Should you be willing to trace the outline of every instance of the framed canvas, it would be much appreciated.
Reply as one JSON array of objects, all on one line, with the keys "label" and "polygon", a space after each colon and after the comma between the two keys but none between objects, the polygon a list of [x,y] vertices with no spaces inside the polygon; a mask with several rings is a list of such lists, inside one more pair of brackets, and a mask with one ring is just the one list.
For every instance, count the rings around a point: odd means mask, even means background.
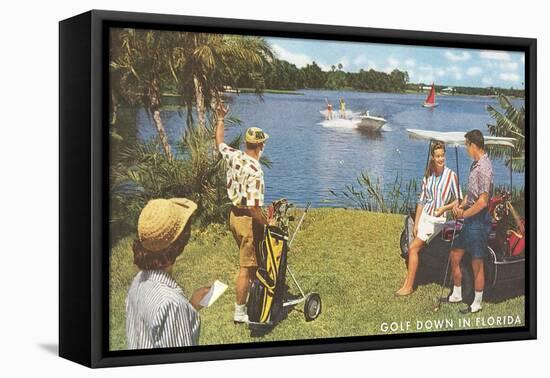
[{"label": "framed canvas", "polygon": [[536,336],[536,39],[102,11],[95,10],[60,22],[60,264],[59,355],[90,367],[115,366],[532,339]]}]

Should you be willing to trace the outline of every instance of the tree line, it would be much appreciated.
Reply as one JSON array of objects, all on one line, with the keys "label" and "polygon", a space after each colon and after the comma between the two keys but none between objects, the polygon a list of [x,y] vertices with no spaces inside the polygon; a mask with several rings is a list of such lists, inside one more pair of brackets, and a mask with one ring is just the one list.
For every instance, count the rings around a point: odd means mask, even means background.
[{"label": "tree line", "polygon": [[[390,73],[362,69],[358,72],[345,72],[342,64],[332,65],[330,70],[325,71],[314,61],[304,67],[300,68],[293,64],[286,61],[274,58],[271,65],[264,66],[261,75],[263,79],[263,88],[286,90],[309,89],[316,89],[339,90],[344,89],[361,91],[382,92],[404,92],[409,79],[408,72],[395,69]],[[241,88],[251,87],[254,83],[250,77],[243,76],[237,82],[237,86]]]},{"label": "tree line", "polygon": [[[523,98],[525,93],[523,89],[491,87],[476,87],[456,86],[452,86],[450,90],[445,91],[446,94],[454,95],[456,94],[463,95],[486,96],[494,96],[503,95],[511,97],[518,97]],[[431,83],[407,83],[406,90],[410,92],[426,92],[426,87],[431,86]],[[450,87],[446,85],[435,85],[435,89],[437,93],[441,93],[446,89]]]}]

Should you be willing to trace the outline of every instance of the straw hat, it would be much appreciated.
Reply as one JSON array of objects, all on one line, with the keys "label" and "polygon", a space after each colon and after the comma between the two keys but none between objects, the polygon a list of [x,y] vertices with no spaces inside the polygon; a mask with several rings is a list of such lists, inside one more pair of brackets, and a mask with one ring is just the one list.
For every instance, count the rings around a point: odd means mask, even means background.
[{"label": "straw hat", "polygon": [[163,250],[170,246],[179,236],[185,227],[190,217],[197,208],[196,203],[185,198],[174,198],[170,199],[154,199],[149,201],[140,214],[138,221],[138,236],[141,243],[146,249],[154,252],[158,252]]},{"label": "straw hat", "polygon": [[245,138],[246,142],[256,144],[262,143],[266,141],[269,137],[270,136],[261,129],[262,128],[255,127],[251,127],[249,128],[248,128],[245,134]]}]

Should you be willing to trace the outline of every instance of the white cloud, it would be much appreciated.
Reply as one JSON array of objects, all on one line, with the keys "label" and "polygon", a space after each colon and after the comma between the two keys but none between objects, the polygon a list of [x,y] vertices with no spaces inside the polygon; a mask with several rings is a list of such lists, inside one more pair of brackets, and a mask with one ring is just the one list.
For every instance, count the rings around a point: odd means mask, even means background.
[{"label": "white cloud", "polygon": [[445,58],[449,60],[454,62],[457,61],[465,61],[470,59],[471,57],[470,53],[466,52],[454,52],[450,50],[446,50],[444,54]]},{"label": "white cloud", "polygon": [[[427,83],[437,81],[445,81],[445,76],[449,76],[454,78],[456,80],[460,80],[463,78],[463,74],[459,66],[453,66],[444,68],[438,67],[434,67],[431,65],[423,65],[418,67],[420,73],[412,79],[414,81]],[[413,75],[409,73],[412,78]]]},{"label": "white cloud", "polygon": [[423,74],[419,75],[417,80],[414,81],[427,84],[429,84],[436,81],[433,75],[431,74]]},{"label": "white cloud", "polygon": [[408,72],[410,73],[411,81],[419,83],[422,83],[429,84],[436,81],[435,79],[435,75],[434,73],[435,71],[432,65],[423,65],[418,67],[419,72]]},{"label": "white cloud", "polygon": [[416,63],[414,59],[406,59],[405,62],[405,66],[408,67],[415,67]]},{"label": "white cloud", "polygon": [[332,65],[324,62],[318,61],[316,61],[317,65],[324,71],[331,71],[332,69]]},{"label": "white cloud", "polygon": [[482,83],[487,86],[491,86],[493,84],[493,80],[492,79],[488,77],[484,77],[483,79],[482,77]]},{"label": "white cloud", "polygon": [[525,61],[525,54],[523,54],[521,58],[521,61],[524,65]]},{"label": "white cloud", "polygon": [[520,76],[514,73],[501,73],[499,76],[501,80],[511,82],[519,82],[520,78]]},{"label": "white cloud", "polygon": [[502,51],[492,51],[486,50],[480,52],[480,57],[483,59],[497,60],[502,61],[506,61],[510,60],[510,55],[508,52]]},{"label": "white cloud", "polygon": [[503,70],[512,71],[516,70],[519,66],[520,65],[516,62],[503,62],[505,63],[501,63],[501,69]]},{"label": "white cloud", "polygon": [[400,63],[399,60],[395,59],[394,57],[390,57],[389,59],[388,57],[388,66],[393,67],[397,67],[399,64]]},{"label": "white cloud", "polygon": [[370,60],[367,63],[367,70],[374,69],[372,70],[376,70],[376,65],[374,61]]},{"label": "white cloud", "polygon": [[388,65],[382,70],[387,73],[391,73],[394,69],[398,69],[399,64],[400,66],[400,61],[393,57],[389,57],[387,61],[387,63]]},{"label": "white cloud", "polygon": [[481,74],[482,73],[482,69],[479,67],[476,66],[468,68],[467,72],[466,72],[468,76],[476,76]]},{"label": "white cloud", "polygon": [[358,56],[353,60],[353,64],[356,66],[361,66],[365,65],[368,61],[368,59],[366,55],[363,54]]},{"label": "white cloud", "polygon": [[312,63],[313,59],[305,54],[297,53],[293,53],[289,51],[278,45],[275,44],[271,46],[274,52],[275,52],[279,59],[284,60],[296,65],[299,68],[305,67],[308,64]]},{"label": "white cloud", "polygon": [[367,56],[363,54],[358,56],[353,60],[353,64],[359,71],[359,69],[363,69],[367,71],[371,69],[377,70],[376,69],[377,65],[376,64],[373,60],[369,60]]},{"label": "white cloud", "polygon": [[462,72],[460,68],[456,66],[452,66],[447,68],[447,73],[451,75],[457,80],[461,80],[463,76]]},{"label": "white cloud", "polygon": [[348,69],[350,65],[350,61],[348,57],[344,56],[343,56],[336,65],[337,67],[339,62],[340,63],[341,63],[343,67],[343,68],[345,71],[347,67]]}]

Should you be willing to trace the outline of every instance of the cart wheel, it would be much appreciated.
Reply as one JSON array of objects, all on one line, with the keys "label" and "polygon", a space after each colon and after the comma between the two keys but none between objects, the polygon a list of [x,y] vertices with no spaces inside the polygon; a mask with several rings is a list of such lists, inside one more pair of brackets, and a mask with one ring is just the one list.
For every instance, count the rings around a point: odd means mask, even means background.
[{"label": "cart wheel", "polygon": [[313,321],[318,317],[321,312],[321,299],[319,294],[315,293],[310,293],[307,298],[304,305],[304,313],[306,321]]}]

